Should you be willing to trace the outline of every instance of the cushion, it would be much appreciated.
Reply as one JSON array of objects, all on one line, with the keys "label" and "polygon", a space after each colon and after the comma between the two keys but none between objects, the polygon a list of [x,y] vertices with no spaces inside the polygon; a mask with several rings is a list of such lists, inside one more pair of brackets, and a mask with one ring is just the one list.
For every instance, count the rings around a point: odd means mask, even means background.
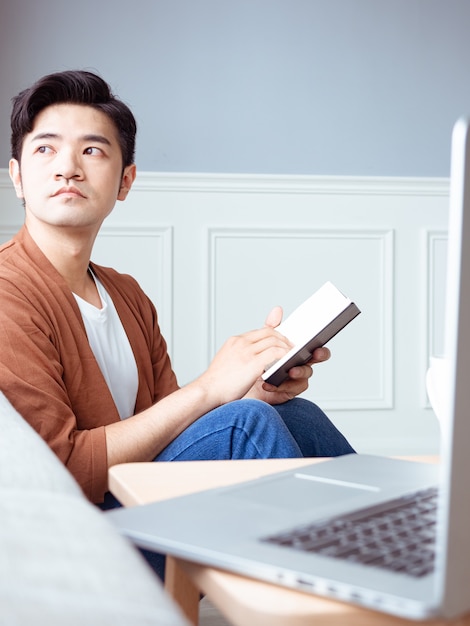
[{"label": "cushion", "polygon": [[83,494],[78,484],[45,442],[12,406],[2,392],[0,394],[0,487],[13,487],[17,489],[24,488],[30,490],[38,489],[79,495]]},{"label": "cushion", "polygon": [[136,549],[118,533],[102,512],[84,497],[78,484],[42,439],[16,411],[0,391],[0,601],[1,623],[16,626],[31,624],[38,626],[148,626],[188,626],[179,609],[165,593],[159,580]]},{"label": "cushion", "polygon": [[53,626],[57,625],[78,626],[159,625],[188,626],[186,621],[138,552],[120,536],[96,507],[83,498],[50,492],[27,493],[23,490],[0,490],[0,603],[3,623],[11,626],[29,624]]}]

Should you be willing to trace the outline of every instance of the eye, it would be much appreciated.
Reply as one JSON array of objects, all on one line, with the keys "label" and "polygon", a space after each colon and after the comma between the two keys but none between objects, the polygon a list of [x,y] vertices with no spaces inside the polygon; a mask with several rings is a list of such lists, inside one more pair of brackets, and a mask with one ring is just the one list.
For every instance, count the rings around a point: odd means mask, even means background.
[{"label": "eye", "polygon": [[41,154],[48,154],[52,152],[52,148],[48,146],[42,146],[44,145],[37,147],[37,152]]},{"label": "eye", "polygon": [[99,148],[95,147],[91,146],[93,147],[89,147],[84,150],[84,154],[87,155],[95,156],[99,156],[103,154],[102,150]]}]

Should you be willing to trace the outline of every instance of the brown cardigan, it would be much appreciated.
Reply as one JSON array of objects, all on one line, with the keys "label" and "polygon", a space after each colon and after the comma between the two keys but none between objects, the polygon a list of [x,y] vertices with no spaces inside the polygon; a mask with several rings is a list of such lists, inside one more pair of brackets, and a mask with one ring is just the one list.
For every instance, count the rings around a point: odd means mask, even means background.
[{"label": "brown cardigan", "polygon": [[[80,312],[72,293],[61,276],[43,254],[24,226],[13,239],[0,247],[0,388],[18,411],[45,440],[74,476],[89,499],[94,502],[101,502],[107,489],[107,458],[104,426],[120,420],[117,409],[89,345]],[[141,411],[178,388],[165,343],[160,331],[155,308],[132,277],[93,264],[92,268],[112,298],[130,342],[137,363],[139,382],[135,412]]]}]

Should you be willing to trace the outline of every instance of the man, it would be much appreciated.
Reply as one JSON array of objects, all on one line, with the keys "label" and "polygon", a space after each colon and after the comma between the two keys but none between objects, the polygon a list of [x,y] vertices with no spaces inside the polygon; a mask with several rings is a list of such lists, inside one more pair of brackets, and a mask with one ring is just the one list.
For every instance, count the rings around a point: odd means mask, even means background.
[{"label": "man", "polygon": [[[137,174],[134,159],[136,124],[130,109],[110,93],[109,85],[90,72],[70,71],[45,76],[13,100],[10,175],[25,212],[24,226],[12,240],[0,247],[0,387],[18,411],[34,427],[73,474],[92,503],[102,503],[107,496],[107,469],[116,463],[141,461],[284,457],[345,454],[354,450],[316,405],[295,397],[307,388],[311,365],[291,369],[289,379],[277,388],[262,382],[260,377],[266,365],[281,357],[290,347],[288,340],[274,329],[283,314],[277,307],[269,314],[265,327],[228,339],[204,373],[183,388],[179,388],[158,323],[156,310],[133,278],[91,263],[93,244],[101,226],[117,200],[124,201]],[[312,364],[329,358],[328,349],[316,350]]]}]

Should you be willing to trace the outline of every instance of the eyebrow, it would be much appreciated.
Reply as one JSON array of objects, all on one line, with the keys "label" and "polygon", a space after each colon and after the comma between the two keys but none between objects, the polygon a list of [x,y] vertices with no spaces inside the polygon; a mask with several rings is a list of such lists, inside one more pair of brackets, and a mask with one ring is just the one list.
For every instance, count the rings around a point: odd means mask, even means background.
[{"label": "eyebrow", "polygon": [[[96,134],[86,134],[80,138],[81,141],[88,142],[98,143],[110,146],[111,143],[105,136]],[[32,136],[32,141],[44,140],[51,139],[60,139],[61,135],[55,133],[46,132],[42,133],[39,133],[33,137]]]},{"label": "eyebrow", "polygon": [[85,135],[82,139],[87,142],[99,143],[111,146],[111,143],[106,137],[101,135],[89,134],[90,135]]}]

